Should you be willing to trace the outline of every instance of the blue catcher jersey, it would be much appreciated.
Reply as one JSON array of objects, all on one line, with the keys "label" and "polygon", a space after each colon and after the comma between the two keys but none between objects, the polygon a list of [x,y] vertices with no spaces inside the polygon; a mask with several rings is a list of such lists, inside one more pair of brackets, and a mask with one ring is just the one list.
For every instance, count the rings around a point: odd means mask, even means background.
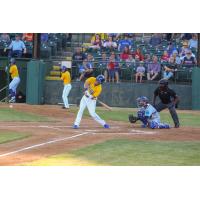
[{"label": "blue catcher jersey", "polygon": [[145,109],[145,116],[148,117],[148,121],[151,122],[151,121],[155,121],[159,123],[160,123],[160,115],[159,114],[153,106],[149,104],[147,104],[147,107]]}]

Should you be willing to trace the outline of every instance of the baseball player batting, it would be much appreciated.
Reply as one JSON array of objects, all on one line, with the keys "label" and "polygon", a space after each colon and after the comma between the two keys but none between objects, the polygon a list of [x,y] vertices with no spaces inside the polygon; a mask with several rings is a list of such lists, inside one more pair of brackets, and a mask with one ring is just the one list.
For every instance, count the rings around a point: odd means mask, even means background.
[{"label": "baseball player batting", "polygon": [[20,82],[19,74],[15,59],[13,58],[11,58],[10,61],[10,67],[9,72],[11,76],[12,80],[9,85],[9,95],[10,99],[9,102],[11,103],[15,103],[16,99],[16,90]]},{"label": "baseball player batting", "polygon": [[96,114],[95,109],[96,109],[96,105],[97,97],[101,94],[102,90],[102,85],[101,85],[105,80],[104,76],[103,75],[99,75],[95,78],[96,77],[91,77],[86,80],[84,85],[85,91],[84,95],[82,98],[80,102],[80,107],[75,121],[73,127],[75,129],[79,128],[80,123],[82,118],[83,113],[86,107],[87,107],[90,114],[92,118],[100,124],[105,128],[110,128],[108,124]]},{"label": "baseball player batting", "polygon": [[63,109],[69,109],[68,96],[71,89],[72,88],[71,83],[71,79],[70,74],[67,70],[66,66],[62,66],[62,73],[61,78],[63,81],[64,86],[62,96],[63,102],[64,104]]},{"label": "baseball player batting", "polygon": [[137,105],[139,109],[137,113],[137,117],[132,116],[134,115],[129,115],[129,120],[131,123],[135,123],[138,120],[142,122],[142,123],[141,127],[144,128],[148,127],[154,129],[158,128],[159,129],[169,129],[170,127],[169,125],[165,123],[161,123],[160,120],[160,116],[158,112],[156,110],[152,105],[148,103],[149,101],[147,97],[143,96],[137,98]]}]

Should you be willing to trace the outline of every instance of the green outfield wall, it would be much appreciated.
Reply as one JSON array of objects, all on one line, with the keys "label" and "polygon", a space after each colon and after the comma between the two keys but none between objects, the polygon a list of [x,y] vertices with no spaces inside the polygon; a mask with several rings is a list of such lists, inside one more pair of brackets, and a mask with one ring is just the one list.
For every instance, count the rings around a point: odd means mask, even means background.
[{"label": "green outfield wall", "polygon": [[192,75],[192,109],[195,110],[200,110],[200,68],[195,68],[194,70],[193,68]]},{"label": "green outfield wall", "polygon": [[[103,86],[103,91],[99,99],[111,106],[120,107],[136,107],[136,103],[135,99],[139,96],[144,95],[148,97],[152,101],[154,91],[158,84],[143,83],[145,84],[126,83],[122,83],[116,84],[104,83]],[[45,81],[45,92],[44,96],[46,104],[57,104],[62,102],[62,95],[63,85],[61,81]],[[192,109],[192,85],[185,85],[171,84],[170,88],[174,89],[180,97],[181,101],[179,107],[181,109]],[[79,101],[83,94],[83,82],[72,82],[72,89],[69,95],[69,103],[75,104]]]}]

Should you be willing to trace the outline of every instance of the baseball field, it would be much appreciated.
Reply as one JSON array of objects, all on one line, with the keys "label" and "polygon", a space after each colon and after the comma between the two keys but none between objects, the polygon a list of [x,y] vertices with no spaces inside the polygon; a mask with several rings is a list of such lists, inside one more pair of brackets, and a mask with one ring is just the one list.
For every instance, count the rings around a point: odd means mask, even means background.
[{"label": "baseball field", "polygon": [[[0,166],[13,166],[17,165],[24,166],[172,166],[193,166],[200,165],[200,111],[190,111],[178,110],[181,126],[178,130],[174,128],[162,130],[145,129],[141,128],[139,122],[134,125],[128,122],[128,114],[135,113],[137,109],[129,108],[114,108],[111,112],[102,107],[97,107],[97,113],[110,124],[111,129],[105,129],[99,126],[86,112],[81,124],[80,129],[73,129],[71,128],[77,113],[78,107],[74,106],[67,110],[63,110],[60,106],[50,105],[43,105],[39,106],[23,104],[13,104],[12,107],[7,104],[0,104]],[[161,112],[161,118],[163,122],[168,122],[173,126],[172,120],[168,110]]]}]

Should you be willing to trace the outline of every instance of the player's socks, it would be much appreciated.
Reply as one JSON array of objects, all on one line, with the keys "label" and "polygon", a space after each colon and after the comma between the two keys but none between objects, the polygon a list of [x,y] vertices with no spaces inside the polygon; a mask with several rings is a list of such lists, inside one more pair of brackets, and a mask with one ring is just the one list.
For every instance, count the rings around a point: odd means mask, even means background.
[{"label": "player's socks", "polygon": [[107,124],[104,124],[104,128],[108,128],[107,129],[111,127]]},{"label": "player's socks", "polygon": [[78,129],[79,128],[77,124],[76,126],[75,124],[71,127],[74,129]]}]

